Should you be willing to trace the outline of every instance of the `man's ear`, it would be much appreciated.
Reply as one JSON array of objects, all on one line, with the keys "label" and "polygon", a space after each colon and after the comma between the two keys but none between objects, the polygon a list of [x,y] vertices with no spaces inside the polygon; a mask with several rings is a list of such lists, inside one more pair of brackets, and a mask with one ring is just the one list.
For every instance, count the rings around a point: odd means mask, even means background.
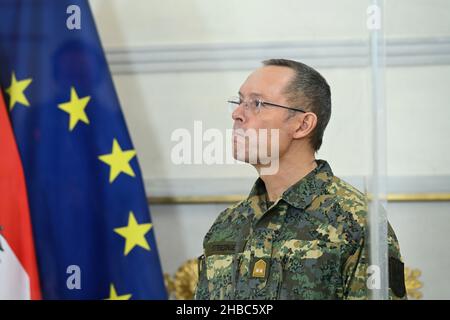
[{"label": "man's ear", "polygon": [[308,112],[303,114],[298,117],[296,130],[295,131],[293,135],[293,139],[298,139],[303,138],[307,136],[313,131],[317,124],[317,115],[311,112]]}]

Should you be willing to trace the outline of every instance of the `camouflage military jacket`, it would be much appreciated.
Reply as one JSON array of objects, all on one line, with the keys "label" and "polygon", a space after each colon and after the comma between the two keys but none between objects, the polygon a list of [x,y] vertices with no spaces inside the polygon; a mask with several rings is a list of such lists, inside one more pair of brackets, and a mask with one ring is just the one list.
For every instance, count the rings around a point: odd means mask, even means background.
[{"label": "camouflage military jacket", "polygon": [[[365,196],[353,187],[334,175],[328,163],[323,160],[316,160],[318,165],[314,170],[284,192],[274,204],[267,203],[265,185],[261,179],[257,180],[247,199],[227,209],[220,214],[204,238],[204,254],[199,257],[199,279],[195,295],[195,299],[368,299],[368,289],[366,285],[367,278],[368,256],[365,243],[365,232],[367,205]],[[406,298],[403,270],[398,242],[390,225],[388,235],[390,282],[389,296],[394,299]]]}]

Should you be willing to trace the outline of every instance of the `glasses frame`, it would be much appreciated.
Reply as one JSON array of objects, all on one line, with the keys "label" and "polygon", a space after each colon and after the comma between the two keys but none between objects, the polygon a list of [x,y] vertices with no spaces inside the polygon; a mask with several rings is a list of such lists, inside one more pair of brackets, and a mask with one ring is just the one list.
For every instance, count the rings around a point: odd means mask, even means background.
[{"label": "glasses frame", "polygon": [[[305,113],[307,112],[299,108],[290,107],[270,102],[265,101],[261,99],[252,99],[251,102],[256,102],[256,107],[255,105],[258,114],[261,109],[261,106],[267,105],[270,106],[277,107],[294,111],[299,112]],[[248,102],[242,100],[238,97],[233,97],[226,101],[230,104],[234,104],[238,106],[244,103],[248,105]],[[244,104],[244,109],[249,109],[249,107],[248,107]]]}]

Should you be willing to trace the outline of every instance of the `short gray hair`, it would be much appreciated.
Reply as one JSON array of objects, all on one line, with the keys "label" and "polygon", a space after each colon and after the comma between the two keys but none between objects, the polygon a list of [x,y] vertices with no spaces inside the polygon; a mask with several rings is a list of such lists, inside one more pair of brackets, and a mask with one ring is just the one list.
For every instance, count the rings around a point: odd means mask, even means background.
[{"label": "short gray hair", "polygon": [[305,111],[313,112],[317,117],[317,124],[312,133],[310,140],[311,145],[316,153],[321,146],[324,132],[331,116],[331,95],[330,88],[327,82],[319,72],[307,65],[296,61],[284,59],[270,59],[262,62],[264,66],[281,66],[290,68],[295,72],[295,76],[285,89],[289,103],[295,108],[297,104],[304,103],[297,107],[303,107]]}]

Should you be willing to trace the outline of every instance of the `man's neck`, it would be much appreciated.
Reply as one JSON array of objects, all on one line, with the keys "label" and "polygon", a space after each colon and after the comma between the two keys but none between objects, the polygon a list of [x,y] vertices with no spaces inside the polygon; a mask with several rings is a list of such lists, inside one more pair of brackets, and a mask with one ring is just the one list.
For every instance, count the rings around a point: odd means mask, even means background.
[{"label": "man's neck", "polygon": [[260,175],[260,177],[264,182],[269,202],[270,201],[276,201],[288,188],[296,183],[317,167],[314,155],[305,156],[287,157],[279,160],[279,168],[276,174],[270,175]]}]

